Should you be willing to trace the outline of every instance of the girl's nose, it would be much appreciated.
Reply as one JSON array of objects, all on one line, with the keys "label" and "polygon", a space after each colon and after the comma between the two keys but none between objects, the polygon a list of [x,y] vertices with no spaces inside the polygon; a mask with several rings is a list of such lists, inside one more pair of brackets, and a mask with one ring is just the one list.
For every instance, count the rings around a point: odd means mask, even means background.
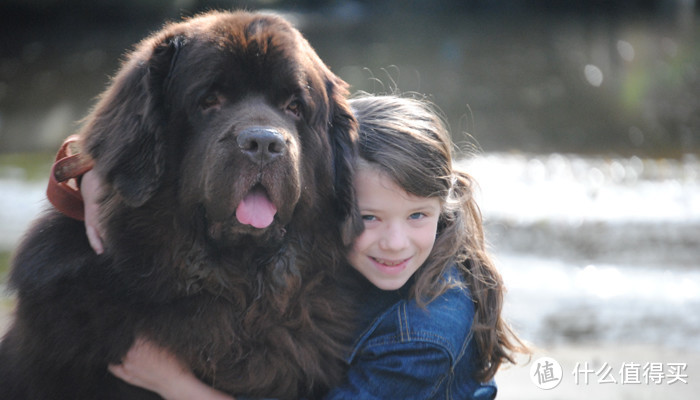
[{"label": "girl's nose", "polygon": [[408,240],[406,232],[404,228],[401,224],[397,223],[393,223],[388,225],[379,242],[380,248],[384,250],[388,250],[392,251],[401,250],[407,246]]}]

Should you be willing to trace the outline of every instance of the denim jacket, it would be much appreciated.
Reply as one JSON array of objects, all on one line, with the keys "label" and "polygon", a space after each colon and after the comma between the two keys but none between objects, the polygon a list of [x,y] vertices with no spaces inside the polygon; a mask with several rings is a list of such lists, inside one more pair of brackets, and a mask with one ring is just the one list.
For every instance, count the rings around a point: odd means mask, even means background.
[{"label": "denim jacket", "polygon": [[[383,291],[369,284],[365,289],[362,314],[364,330],[359,335],[347,360],[350,366],[345,383],[329,392],[325,399],[360,399],[364,400],[381,399],[494,399],[497,391],[495,382],[481,383],[474,379],[475,359],[477,355],[476,345],[470,332],[474,314],[474,307],[468,290],[455,288],[450,289],[423,308],[417,305],[416,301],[408,298],[406,289],[411,281],[398,291]],[[457,277],[456,269],[452,268],[448,275]]]}]

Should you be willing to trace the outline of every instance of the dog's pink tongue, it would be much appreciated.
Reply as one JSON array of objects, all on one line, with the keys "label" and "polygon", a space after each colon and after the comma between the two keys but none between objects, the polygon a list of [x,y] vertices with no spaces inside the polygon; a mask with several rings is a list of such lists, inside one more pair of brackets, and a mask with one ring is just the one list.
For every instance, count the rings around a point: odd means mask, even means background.
[{"label": "dog's pink tongue", "polygon": [[240,223],[249,225],[260,229],[269,226],[272,222],[277,210],[267,196],[263,189],[255,188],[248,193],[238,206],[236,210],[236,217]]}]

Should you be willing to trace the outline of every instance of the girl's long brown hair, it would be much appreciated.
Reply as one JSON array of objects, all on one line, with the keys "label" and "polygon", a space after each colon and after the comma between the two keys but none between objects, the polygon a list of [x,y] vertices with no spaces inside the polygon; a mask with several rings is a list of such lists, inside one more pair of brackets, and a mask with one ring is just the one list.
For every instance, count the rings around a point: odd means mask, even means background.
[{"label": "girl's long brown hair", "polygon": [[422,197],[439,197],[443,205],[433,250],[424,265],[417,271],[411,293],[419,304],[425,305],[451,287],[464,284],[443,280],[445,270],[453,265],[458,266],[474,302],[475,312],[471,333],[479,351],[476,378],[481,381],[489,381],[504,361],[515,363],[514,352],[528,353],[528,349],[503,319],[502,312],[505,288],[501,276],[487,252],[481,214],[473,195],[476,188],[476,182],[468,173],[455,169],[452,162],[452,141],[443,119],[428,101],[404,97],[362,95],[351,100],[351,105],[360,125],[360,158],[386,174],[408,193]]}]

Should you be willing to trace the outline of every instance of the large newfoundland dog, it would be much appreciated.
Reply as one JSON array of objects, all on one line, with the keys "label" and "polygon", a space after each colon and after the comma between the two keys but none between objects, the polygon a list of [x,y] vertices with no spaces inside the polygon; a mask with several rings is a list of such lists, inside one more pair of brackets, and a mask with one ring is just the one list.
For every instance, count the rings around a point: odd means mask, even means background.
[{"label": "large newfoundland dog", "polygon": [[296,29],[279,17],[243,12],[211,12],[166,27],[138,44],[87,119],[79,142],[107,186],[100,212],[107,240],[106,254],[98,256],[89,248],[82,223],[51,210],[37,220],[16,252],[9,283],[19,297],[14,321],[0,347],[0,397],[6,399],[149,399],[157,396],[119,381],[107,372],[107,364],[119,362],[139,334],[178,354],[206,383],[236,396],[285,398],[316,397],[338,382],[343,373],[342,352],[351,330],[348,323],[350,296],[338,288],[345,246],[362,224],[355,211],[351,177],[357,126],[346,101],[346,84],[330,72]]}]

